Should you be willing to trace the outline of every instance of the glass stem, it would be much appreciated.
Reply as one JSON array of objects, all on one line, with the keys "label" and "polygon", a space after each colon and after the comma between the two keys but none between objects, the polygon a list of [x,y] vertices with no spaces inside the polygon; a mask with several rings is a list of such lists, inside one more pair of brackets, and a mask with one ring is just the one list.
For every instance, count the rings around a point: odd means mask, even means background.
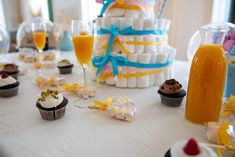
[{"label": "glass stem", "polygon": [[84,83],[83,99],[86,100],[89,98],[88,93],[87,77],[86,79],[87,75],[86,77],[87,74],[86,73],[87,65],[86,64],[82,64],[83,73]]},{"label": "glass stem", "polygon": [[42,58],[42,54],[43,50],[42,49],[38,49],[39,55],[39,56],[38,60],[39,58],[38,63],[42,65],[40,65],[41,67],[38,69],[39,75],[42,75],[42,66],[43,66],[42,63],[43,59]]}]

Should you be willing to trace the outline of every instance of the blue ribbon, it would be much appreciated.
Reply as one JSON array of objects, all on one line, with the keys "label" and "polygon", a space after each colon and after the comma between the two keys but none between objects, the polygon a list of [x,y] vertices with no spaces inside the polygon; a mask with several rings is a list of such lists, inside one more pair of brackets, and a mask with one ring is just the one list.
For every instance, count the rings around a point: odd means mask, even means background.
[{"label": "blue ribbon", "polygon": [[151,35],[149,34],[157,35],[161,35],[166,34],[166,31],[164,30],[136,30],[132,28],[134,27],[130,26],[122,30],[120,30],[117,26],[113,25],[111,25],[111,30],[109,30],[101,28],[101,29],[97,31],[98,35],[110,34],[114,34],[115,36],[120,34],[123,35]]},{"label": "blue ribbon", "polygon": [[164,64],[145,64],[133,62],[129,62],[127,58],[122,56],[114,56],[110,55],[111,53],[112,47],[116,36],[121,34],[122,35],[150,35],[148,34],[161,35],[166,33],[166,31],[164,30],[136,30],[131,26],[121,30],[116,26],[115,25],[111,25],[111,29],[110,30],[101,28],[97,33],[100,35],[106,34],[110,34],[108,45],[106,52],[104,56],[100,56],[94,57],[92,61],[94,66],[98,69],[97,70],[96,75],[98,75],[106,64],[109,62],[111,62],[112,67],[113,71],[113,75],[116,76],[118,75],[118,66],[129,66],[139,68],[161,68],[169,65],[173,62],[167,62]]},{"label": "blue ribbon", "polygon": [[103,17],[103,15],[111,3],[112,3],[116,0],[102,0],[103,7],[102,8],[99,16],[102,17]]},{"label": "blue ribbon", "polygon": [[162,64],[147,64],[135,62],[130,62],[126,57],[120,56],[115,56],[109,55],[111,56],[108,56],[104,63],[103,61],[105,56],[97,56],[92,59],[93,66],[97,68],[97,72],[96,74],[98,75],[106,64],[109,62],[111,62],[112,67],[113,71],[113,75],[116,76],[118,75],[118,66],[136,67],[137,68],[162,68],[171,65],[173,61],[167,61],[166,63]]}]

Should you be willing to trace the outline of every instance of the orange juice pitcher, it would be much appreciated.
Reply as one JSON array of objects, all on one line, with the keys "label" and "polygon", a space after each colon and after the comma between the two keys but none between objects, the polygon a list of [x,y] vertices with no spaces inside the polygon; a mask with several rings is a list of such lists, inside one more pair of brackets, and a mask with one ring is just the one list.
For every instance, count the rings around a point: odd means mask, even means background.
[{"label": "orange juice pitcher", "polygon": [[191,67],[188,86],[185,116],[188,120],[195,123],[202,124],[211,121],[218,121],[220,114],[221,110],[224,87],[226,68],[226,59],[224,51],[222,45],[224,38],[227,32],[226,28],[216,27],[211,27],[207,28],[200,28],[201,40],[201,44],[199,48],[194,56]]}]

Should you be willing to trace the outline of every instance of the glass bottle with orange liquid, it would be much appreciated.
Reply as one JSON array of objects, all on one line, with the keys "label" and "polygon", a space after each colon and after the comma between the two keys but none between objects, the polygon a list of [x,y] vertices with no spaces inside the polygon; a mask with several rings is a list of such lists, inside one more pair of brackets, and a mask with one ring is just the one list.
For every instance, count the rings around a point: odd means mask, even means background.
[{"label": "glass bottle with orange liquid", "polygon": [[78,61],[81,65],[83,70],[84,86],[83,99],[87,99],[89,98],[88,93],[88,87],[87,82],[86,71],[88,67],[87,65],[90,63],[92,55],[93,50],[94,38],[94,34],[93,23],[90,21],[80,20],[75,20],[73,21],[72,22],[72,39],[75,53]]},{"label": "glass bottle with orange liquid", "polygon": [[[38,50],[39,54],[39,59],[38,63],[35,64],[36,67],[40,69],[42,65],[42,53],[46,43],[46,23],[44,22],[36,22],[32,24],[32,28],[33,34],[34,43],[35,45]],[[41,69],[40,72],[41,74]]]},{"label": "glass bottle with orange liquid", "polygon": [[222,103],[224,87],[225,78],[226,70],[226,59],[222,44],[227,31],[226,28],[222,28],[218,26],[214,26],[216,27],[202,28],[200,29],[201,39],[201,44],[199,48],[194,56],[191,67],[189,81],[188,86],[186,106],[185,115],[187,119],[195,123],[202,124],[211,121],[218,121],[220,114]]}]

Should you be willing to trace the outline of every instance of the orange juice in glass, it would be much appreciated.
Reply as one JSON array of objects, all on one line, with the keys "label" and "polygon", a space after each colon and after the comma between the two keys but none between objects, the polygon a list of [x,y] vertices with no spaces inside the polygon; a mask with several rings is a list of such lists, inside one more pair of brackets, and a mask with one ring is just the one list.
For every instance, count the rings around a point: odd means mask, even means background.
[{"label": "orange juice in glass", "polygon": [[222,45],[226,32],[227,32],[225,28],[223,29],[219,27],[217,28],[204,28],[200,30],[202,42],[193,59],[191,67],[189,81],[188,86],[186,106],[185,115],[187,119],[195,123],[202,124],[211,121],[218,121],[220,114],[221,110],[224,87],[225,76],[226,72],[226,59],[224,51]]},{"label": "orange juice in glass", "polygon": [[81,65],[83,70],[84,88],[83,95],[83,99],[87,99],[89,98],[88,93],[88,87],[87,83],[86,70],[90,61],[92,56],[94,40],[94,36],[93,23],[89,21],[82,20],[78,21],[79,20],[75,20],[73,21],[72,22],[72,37],[73,45],[77,60]]},{"label": "orange juice in glass", "polygon": [[32,27],[34,43],[37,49],[38,49],[39,55],[39,60],[36,64],[35,62],[35,68],[36,66],[39,70],[39,74],[41,74],[42,70],[41,72],[42,62],[42,56],[43,50],[45,46],[46,42],[46,23],[44,22],[34,22],[33,24],[32,22]]},{"label": "orange juice in glass", "polygon": [[73,43],[75,52],[77,59],[80,62],[78,63],[84,64],[88,64],[90,62],[92,54],[94,38],[93,35],[77,35],[79,36],[74,36],[73,39]]},{"label": "orange juice in glass", "polygon": [[33,35],[33,37],[35,45],[37,48],[38,49],[42,50],[44,48],[46,41],[46,33],[44,32],[34,32]]}]

